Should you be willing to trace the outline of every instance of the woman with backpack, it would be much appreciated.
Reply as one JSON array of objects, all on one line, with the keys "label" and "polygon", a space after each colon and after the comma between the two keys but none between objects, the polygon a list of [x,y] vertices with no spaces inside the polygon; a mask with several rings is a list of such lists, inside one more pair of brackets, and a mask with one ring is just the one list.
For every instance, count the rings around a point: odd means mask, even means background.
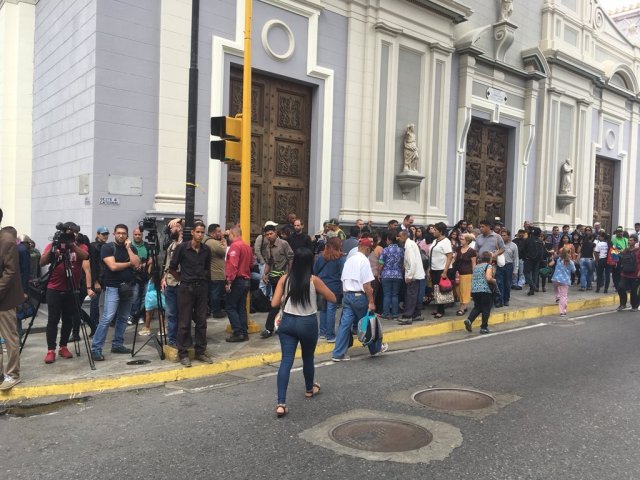
[{"label": "woman with backpack", "polygon": [[560,249],[560,255],[554,260],[555,266],[551,280],[553,283],[556,301],[559,305],[560,316],[565,318],[568,299],[568,294],[569,286],[571,283],[571,276],[576,270],[574,262],[572,260],[572,254],[570,249]]},{"label": "woman with backpack", "polygon": [[497,282],[492,264],[492,256],[491,252],[483,252],[478,259],[478,264],[473,268],[471,292],[474,302],[474,306],[470,313],[468,318],[464,321],[465,328],[468,332],[472,332],[472,324],[478,315],[482,313],[482,320],[480,334],[486,334],[491,333],[488,328],[488,323],[493,303],[493,293],[497,287]]},{"label": "woman with backpack", "polygon": [[620,302],[617,311],[622,311],[626,309],[627,305],[627,293],[629,291],[631,308],[633,311],[637,311],[640,304],[640,299],[638,293],[638,288],[640,284],[640,248],[638,248],[638,239],[637,235],[633,234],[628,237],[628,246],[621,252],[619,264],[620,266],[620,278],[617,290]]},{"label": "woman with backpack", "polygon": [[314,355],[318,337],[317,304],[317,294],[321,295],[328,302],[336,303],[336,296],[325,284],[320,278],[312,274],[313,264],[313,254],[311,250],[303,247],[296,250],[289,273],[282,276],[278,282],[271,303],[273,308],[279,308],[282,316],[278,331],[278,335],[281,347],[282,357],[277,377],[277,403],[275,411],[277,417],[282,417],[287,414],[286,397],[290,374],[298,343],[300,343],[303,363],[303,373],[306,389],[305,397],[310,398],[320,393],[320,384],[314,381]]}]

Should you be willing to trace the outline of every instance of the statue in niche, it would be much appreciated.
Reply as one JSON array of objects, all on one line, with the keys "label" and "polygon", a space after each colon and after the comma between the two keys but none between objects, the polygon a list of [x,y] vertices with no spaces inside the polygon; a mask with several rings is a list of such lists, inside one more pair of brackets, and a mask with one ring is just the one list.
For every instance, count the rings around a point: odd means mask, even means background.
[{"label": "statue in niche", "polygon": [[567,158],[561,167],[560,194],[570,194],[572,190],[572,175],[574,171],[569,159]]},{"label": "statue in niche", "polygon": [[501,6],[500,21],[509,21],[510,17],[512,16],[513,10],[513,0],[501,0]]},{"label": "statue in niche", "polygon": [[415,124],[409,124],[406,129],[404,135],[404,142],[403,146],[404,158],[404,163],[403,172],[413,171],[417,173],[419,160],[415,131]]}]

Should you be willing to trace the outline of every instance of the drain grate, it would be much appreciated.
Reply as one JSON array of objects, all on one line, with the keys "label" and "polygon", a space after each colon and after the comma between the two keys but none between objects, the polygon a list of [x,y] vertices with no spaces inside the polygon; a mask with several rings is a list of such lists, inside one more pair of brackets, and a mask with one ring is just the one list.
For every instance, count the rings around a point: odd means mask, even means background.
[{"label": "drain grate", "polygon": [[433,388],[425,390],[419,391],[412,396],[413,400],[425,406],[440,410],[449,411],[461,411],[478,410],[490,407],[494,405],[496,401],[494,397],[488,394],[474,390],[458,388]]},{"label": "drain grate", "polygon": [[330,438],[341,445],[355,449],[373,452],[402,452],[420,449],[432,442],[433,436],[430,431],[425,428],[415,424],[398,420],[392,420],[367,418],[343,422],[329,432]]}]

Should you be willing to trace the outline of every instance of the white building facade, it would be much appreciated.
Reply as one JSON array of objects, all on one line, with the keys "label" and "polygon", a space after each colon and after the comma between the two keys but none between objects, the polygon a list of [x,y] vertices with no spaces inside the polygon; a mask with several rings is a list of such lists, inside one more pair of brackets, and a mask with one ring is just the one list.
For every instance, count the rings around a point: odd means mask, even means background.
[{"label": "white building facade", "polygon": [[[596,218],[608,228],[620,224],[630,229],[640,216],[636,193],[637,182],[640,50],[622,33],[595,0],[533,0],[529,2],[469,0],[253,0],[252,163],[252,234],[267,220],[284,221],[288,212],[298,213],[312,232],[331,216],[348,223],[360,217],[379,223],[413,213],[418,224],[499,218],[514,228],[526,219],[545,228],[559,224],[591,224]],[[191,0],[0,0],[0,38],[4,39],[0,62],[0,205],[5,211],[5,221],[42,244],[58,221],[75,221],[88,233],[99,225],[134,224],[145,215],[166,218],[184,213]],[[209,118],[239,112],[242,84],[244,0],[200,1],[196,211],[209,224],[237,220],[239,210],[239,171],[209,159]],[[414,165],[405,165],[405,136],[412,124],[418,154]]]}]

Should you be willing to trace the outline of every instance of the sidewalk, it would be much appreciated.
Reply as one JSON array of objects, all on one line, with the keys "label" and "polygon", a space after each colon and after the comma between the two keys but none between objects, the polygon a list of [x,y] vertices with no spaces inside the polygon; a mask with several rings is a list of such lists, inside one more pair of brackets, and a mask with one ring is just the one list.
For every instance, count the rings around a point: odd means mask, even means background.
[{"label": "sidewalk", "polygon": [[[265,340],[260,338],[258,334],[251,334],[249,342],[225,343],[227,319],[208,319],[208,349],[214,358],[214,364],[203,364],[194,360],[192,368],[186,368],[170,360],[160,360],[158,352],[151,342],[134,357],[110,353],[111,328],[104,351],[106,361],[96,363],[96,370],[90,369],[84,343],[80,341],[81,355],[77,358],[73,344],[69,344],[69,349],[75,354],[73,359],[56,358],[55,363],[47,365],[43,362],[47,350],[44,328],[46,324],[46,310],[39,313],[21,356],[21,373],[22,383],[7,392],[0,391],[0,406],[16,405],[28,400],[30,404],[53,397],[57,400],[77,397],[87,393],[146,387],[163,383],[196,378],[280,362],[280,348],[277,335]],[[431,316],[434,306],[427,306],[423,311],[425,321],[402,327],[391,321],[384,321],[385,341],[390,344],[462,330],[465,316],[455,316],[455,308],[449,308],[442,319],[436,320]],[[534,296],[527,296],[525,290],[512,292],[510,306],[493,310],[489,325],[540,318],[559,314],[551,286],[546,293],[539,292]],[[617,295],[580,292],[577,287],[571,287],[569,295],[568,319],[572,312],[618,305]],[[319,339],[316,355],[328,354],[333,350],[333,345]],[[128,326],[125,336],[125,345],[131,348],[135,326]],[[250,318],[262,328],[266,317],[266,313],[252,314]],[[150,337],[137,336],[136,350]],[[149,363],[128,365],[132,361],[144,360]],[[28,324],[26,319],[23,323],[25,330]],[[157,327],[157,320],[151,325]]]}]

